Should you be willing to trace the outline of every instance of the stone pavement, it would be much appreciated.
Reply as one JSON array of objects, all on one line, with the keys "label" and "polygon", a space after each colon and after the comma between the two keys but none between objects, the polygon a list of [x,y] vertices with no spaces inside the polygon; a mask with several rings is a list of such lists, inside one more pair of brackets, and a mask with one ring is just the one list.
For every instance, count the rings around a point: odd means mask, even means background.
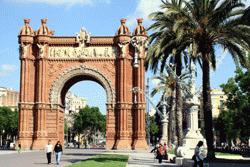
[{"label": "stone pavement", "polygon": [[[44,151],[26,151],[19,154],[16,151],[0,150],[0,167],[45,167],[45,166],[49,167],[53,167],[57,166],[60,167],[64,167],[70,165],[75,162],[90,158],[98,154],[122,154],[129,155],[129,159],[127,167],[177,167],[177,165],[164,160],[162,164],[159,164],[157,160],[154,158],[154,154],[148,151],[144,152],[130,151],[109,151],[97,149],[65,149],[62,158],[60,165],[55,165],[55,155],[52,156],[52,165],[47,165],[46,155]],[[227,164],[218,163],[214,164],[210,164],[209,167],[222,167],[220,166],[227,167],[246,167],[250,166],[250,164]],[[188,160],[191,161],[184,167],[191,167],[192,160]],[[171,155],[168,156],[171,158]]]},{"label": "stone pavement", "polygon": [[[63,154],[62,157],[61,164],[59,165],[58,166],[62,167],[67,166],[75,162],[86,159],[98,154],[122,154],[129,155],[129,160],[127,166],[128,167],[152,167],[159,166],[166,167],[177,166],[174,164],[170,164],[169,162],[163,161],[163,163],[158,165],[158,161],[154,158],[154,154],[152,153],[147,152],[125,151],[110,151],[94,149],[65,149]],[[57,165],[53,164],[51,165],[47,165],[47,163],[46,156],[44,151],[28,151],[22,152],[19,154],[15,151],[9,151],[4,150],[0,151],[0,167],[38,167],[53,166],[57,166]],[[52,159],[52,163],[55,163],[55,157],[53,154]]]},{"label": "stone pavement", "polygon": [[43,167],[47,166],[48,167],[53,167],[55,166],[60,167],[64,167],[81,160],[87,159],[95,155],[105,152],[105,150],[101,150],[95,149],[97,150],[91,149],[92,150],[80,149],[65,149],[63,155],[62,154],[61,164],[59,165],[55,165],[55,155],[52,155],[52,165],[48,165],[47,162],[46,155],[44,151],[28,151],[22,152],[19,154],[15,151],[0,151],[0,167]]},{"label": "stone pavement", "polygon": [[[170,163],[169,161],[163,160],[162,164],[159,164],[157,159],[155,159],[155,157],[153,153],[145,152],[136,152],[132,153],[129,153],[129,160],[127,166],[128,167],[177,167],[177,165],[175,164]],[[170,157],[171,159],[171,156]]]}]

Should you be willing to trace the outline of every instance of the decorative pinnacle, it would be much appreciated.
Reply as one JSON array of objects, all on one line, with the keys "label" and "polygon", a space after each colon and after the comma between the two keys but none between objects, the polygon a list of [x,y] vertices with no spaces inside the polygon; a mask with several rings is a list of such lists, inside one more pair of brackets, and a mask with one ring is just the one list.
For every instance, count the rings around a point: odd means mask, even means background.
[{"label": "decorative pinnacle", "polygon": [[142,23],[143,22],[143,18],[138,18],[137,21],[138,25]]},{"label": "decorative pinnacle", "polygon": [[29,24],[30,23],[30,19],[29,18],[25,18],[24,21],[25,24]]},{"label": "decorative pinnacle", "polygon": [[121,24],[125,24],[127,19],[123,18],[119,21],[121,21]]},{"label": "decorative pinnacle", "polygon": [[41,23],[44,24],[46,24],[47,20],[47,18],[43,18],[42,20],[41,18]]}]

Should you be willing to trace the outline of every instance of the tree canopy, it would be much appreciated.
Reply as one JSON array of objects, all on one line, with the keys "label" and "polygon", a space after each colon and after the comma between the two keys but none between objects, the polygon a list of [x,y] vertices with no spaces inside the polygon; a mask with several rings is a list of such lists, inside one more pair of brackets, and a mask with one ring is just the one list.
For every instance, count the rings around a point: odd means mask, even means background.
[{"label": "tree canopy", "polygon": [[229,79],[226,84],[222,84],[221,86],[224,92],[227,97],[226,106],[226,111],[222,112],[219,116],[216,122],[216,128],[220,133],[221,138],[222,136],[222,141],[228,141],[233,140],[238,138],[242,141],[246,143],[248,140],[250,136],[250,84],[249,86],[250,80],[250,72],[248,71],[244,71],[240,69],[239,69],[234,73],[236,73],[235,77]]},{"label": "tree canopy", "polygon": [[240,0],[162,0],[161,11],[152,14],[152,18],[154,22],[150,29],[155,31],[151,36],[150,40],[151,46],[149,53],[150,58],[147,59],[146,67],[150,67],[154,71],[161,67],[161,70],[166,65],[166,61],[169,55],[179,55],[187,50],[191,58],[201,63],[200,64],[202,69],[202,83],[203,105],[205,128],[205,133],[208,149],[208,156],[210,159],[215,158],[213,147],[213,131],[212,112],[210,88],[210,68],[216,69],[216,60],[215,47],[219,46],[228,51],[237,65],[247,66],[246,61],[246,51],[250,51],[250,7],[246,7],[244,3]]},{"label": "tree canopy", "polygon": [[98,107],[94,107],[86,106],[85,108],[81,109],[80,110],[78,114],[77,112],[74,116],[74,123],[73,127],[74,131],[78,134],[82,134],[86,137],[87,137],[92,134],[93,134],[97,131],[100,131],[101,133],[105,133],[105,127],[106,129],[105,122],[105,116],[101,114]]},{"label": "tree canopy", "polygon": [[3,132],[3,130],[5,135],[16,136],[18,132],[18,113],[15,109],[15,111],[12,111],[10,108],[6,107],[0,107],[0,134],[4,133]]}]

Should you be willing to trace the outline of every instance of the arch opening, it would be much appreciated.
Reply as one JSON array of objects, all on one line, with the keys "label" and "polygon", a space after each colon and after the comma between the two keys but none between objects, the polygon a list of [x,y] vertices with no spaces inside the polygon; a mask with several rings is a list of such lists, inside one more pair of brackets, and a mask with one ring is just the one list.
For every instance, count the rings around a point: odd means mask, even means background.
[{"label": "arch opening", "polygon": [[90,80],[96,82],[102,86],[106,92],[107,98],[107,104],[114,104],[115,100],[115,95],[114,88],[112,88],[111,83],[106,77],[97,70],[96,69],[92,69],[82,66],[78,67],[77,67],[66,70],[61,74],[53,84],[50,93],[50,100],[51,104],[56,104],[64,106],[65,103],[64,98],[69,88],[76,83],[83,80]]},{"label": "arch opening", "polygon": [[60,98],[61,100],[60,101],[62,106],[65,106],[65,98],[68,91],[77,84],[80,83],[82,83],[82,81],[93,81],[93,82],[98,84],[99,85],[105,90],[106,102],[107,104],[108,100],[107,95],[107,91],[102,83],[97,79],[91,76],[83,75],[78,75],[80,76],[76,76],[68,80],[65,84],[61,91]]},{"label": "arch opening", "polygon": [[61,94],[65,92],[66,96],[61,98],[65,100],[64,118],[64,142],[66,147],[77,147],[77,143],[78,144],[85,148],[93,148],[97,147],[101,149],[105,148],[106,144],[106,122],[107,106],[105,105],[107,100],[107,95],[105,90],[102,85],[92,78],[81,76],[76,78],[72,78],[74,81],[66,82],[67,86],[63,89]]}]

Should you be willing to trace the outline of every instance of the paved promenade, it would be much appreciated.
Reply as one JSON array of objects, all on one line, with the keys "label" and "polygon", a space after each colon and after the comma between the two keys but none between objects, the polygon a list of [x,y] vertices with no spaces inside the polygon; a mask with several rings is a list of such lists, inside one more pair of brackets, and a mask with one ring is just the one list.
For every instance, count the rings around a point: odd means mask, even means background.
[{"label": "paved promenade", "polygon": [[154,154],[152,153],[142,152],[144,153],[141,152],[137,153],[129,153],[129,159],[127,167],[177,167],[177,165],[173,164],[172,165],[169,161],[163,160],[162,164],[159,164],[157,159],[154,158]]},{"label": "paved promenade", "polygon": [[[46,155],[44,151],[30,151],[22,152],[19,154],[15,151],[6,151],[0,150],[0,167],[43,167],[47,166],[54,167],[52,166],[64,167],[70,165],[75,162],[90,158],[98,154],[122,154],[129,155],[129,159],[127,167],[179,167],[175,164],[172,164],[168,161],[163,160],[163,164],[159,164],[155,158],[153,153],[149,153],[149,151],[145,152],[127,151],[110,151],[94,149],[65,149],[62,158],[60,165],[55,165],[55,155],[52,156],[52,165],[47,165]],[[230,164],[216,163],[214,164],[210,164],[210,167],[222,167],[220,166],[229,167],[249,167],[250,164]],[[192,162],[190,159],[189,163],[184,166],[186,167],[191,167]],[[171,159],[171,154],[170,157]]]},{"label": "paved promenade", "polygon": [[[154,155],[153,153],[143,152],[138,152],[130,151],[132,152],[122,151],[109,151],[94,149],[65,149],[65,150],[62,156],[61,164],[57,166],[63,167],[67,166],[78,161],[90,158],[95,155],[100,154],[122,154],[129,155],[129,160],[127,166],[128,167],[148,167],[163,166],[161,167],[175,166],[177,166],[173,164],[169,164],[169,162],[163,161],[162,165],[157,163],[159,162],[155,159],[154,160]],[[22,152],[19,154],[15,151],[0,151],[0,167],[36,167],[55,166],[55,157],[53,154],[52,159],[52,165],[47,165],[47,162],[45,152],[41,151],[30,151]]]},{"label": "paved promenade", "polygon": [[48,165],[47,162],[46,155],[44,151],[32,151],[22,152],[19,154],[15,151],[0,151],[0,167],[34,167],[57,166],[64,167],[81,160],[87,159],[97,154],[99,154],[105,152],[105,150],[97,150],[71,149],[65,149],[65,150],[62,156],[61,163],[60,165],[55,165],[55,155],[52,156],[52,165]]}]

